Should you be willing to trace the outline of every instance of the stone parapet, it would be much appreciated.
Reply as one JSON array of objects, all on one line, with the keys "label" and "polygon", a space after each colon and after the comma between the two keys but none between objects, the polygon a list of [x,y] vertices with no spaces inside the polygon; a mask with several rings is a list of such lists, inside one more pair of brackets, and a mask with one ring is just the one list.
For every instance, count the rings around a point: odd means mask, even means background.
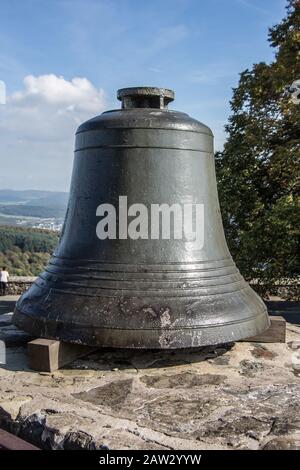
[{"label": "stone parapet", "polygon": [[15,276],[11,276],[9,279],[8,285],[7,286],[7,290],[6,294],[9,295],[20,295],[28,289],[34,281],[35,281],[36,277],[27,277]]}]

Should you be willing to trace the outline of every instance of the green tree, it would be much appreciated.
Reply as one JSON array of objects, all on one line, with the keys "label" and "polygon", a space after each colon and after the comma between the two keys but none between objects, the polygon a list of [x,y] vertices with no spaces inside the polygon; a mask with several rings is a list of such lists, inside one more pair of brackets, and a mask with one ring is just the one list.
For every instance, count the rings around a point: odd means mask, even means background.
[{"label": "green tree", "polygon": [[[223,151],[216,154],[216,164],[219,194],[224,226],[230,250],[242,273],[248,280],[255,279],[263,282],[265,286],[257,286],[262,294],[267,294],[275,282],[283,278],[297,279],[299,273],[300,233],[300,209],[299,198],[300,164],[300,104],[294,103],[287,91],[293,82],[300,79],[300,0],[289,0],[286,17],[280,23],[269,30],[269,40],[271,47],[275,49],[275,56],[273,62],[269,64],[263,62],[253,65],[251,70],[241,72],[238,86],[234,89],[231,104],[232,113],[226,128],[228,138]],[[288,297],[299,298],[299,290],[295,284],[289,289]]]},{"label": "green tree", "polygon": [[0,266],[6,266],[11,275],[22,276],[35,276],[43,271],[50,258],[50,256],[58,243],[59,233],[46,230],[8,226],[0,226]]}]

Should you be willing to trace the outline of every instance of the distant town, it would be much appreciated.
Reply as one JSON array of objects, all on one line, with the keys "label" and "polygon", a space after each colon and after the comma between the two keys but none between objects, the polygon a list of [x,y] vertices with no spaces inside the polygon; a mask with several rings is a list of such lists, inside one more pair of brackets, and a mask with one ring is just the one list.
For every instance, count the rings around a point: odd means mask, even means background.
[{"label": "distant town", "polygon": [[[22,218],[16,217],[15,220],[15,224],[12,225],[34,228],[57,231],[57,232],[61,231],[63,223],[63,219],[54,219],[56,218],[50,219],[41,219],[33,217],[31,218]],[[1,221],[0,225],[3,225],[3,221]]]},{"label": "distant town", "polygon": [[57,232],[61,231],[69,193],[63,192],[28,190],[23,191],[17,190],[5,189],[0,191],[0,226],[6,225],[49,230]]}]

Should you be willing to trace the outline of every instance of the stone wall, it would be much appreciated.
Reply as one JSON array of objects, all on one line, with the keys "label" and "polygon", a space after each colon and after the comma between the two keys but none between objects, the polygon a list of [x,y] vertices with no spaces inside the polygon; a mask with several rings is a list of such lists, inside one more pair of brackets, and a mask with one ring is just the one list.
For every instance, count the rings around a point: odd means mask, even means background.
[{"label": "stone wall", "polygon": [[7,290],[7,295],[20,295],[31,286],[31,284],[35,281],[36,277],[29,277],[11,276],[8,283]]}]

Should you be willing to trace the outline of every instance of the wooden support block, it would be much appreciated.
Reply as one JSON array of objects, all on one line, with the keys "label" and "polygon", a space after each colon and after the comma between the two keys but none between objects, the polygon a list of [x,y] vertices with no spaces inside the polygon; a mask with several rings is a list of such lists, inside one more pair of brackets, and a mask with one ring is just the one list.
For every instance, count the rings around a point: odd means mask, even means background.
[{"label": "wooden support block", "polygon": [[284,318],[280,316],[269,316],[271,323],[269,329],[262,333],[254,337],[248,338],[241,341],[251,342],[274,343],[285,343],[286,337],[286,322]]},{"label": "wooden support block", "polygon": [[52,372],[67,364],[96,350],[98,348],[75,344],[54,340],[39,338],[28,343],[29,364],[32,369],[45,372]]}]

